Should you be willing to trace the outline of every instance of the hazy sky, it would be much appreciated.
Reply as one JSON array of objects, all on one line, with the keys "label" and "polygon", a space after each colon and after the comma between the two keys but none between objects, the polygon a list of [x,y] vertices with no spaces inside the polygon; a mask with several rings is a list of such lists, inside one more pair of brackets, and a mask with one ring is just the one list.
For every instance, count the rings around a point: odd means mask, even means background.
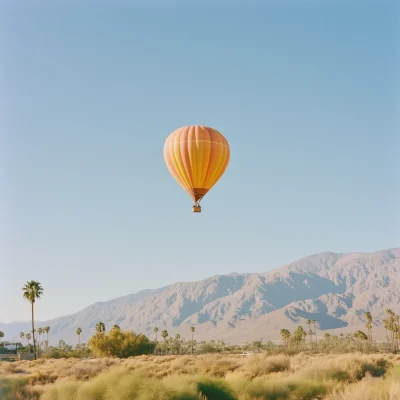
[{"label": "hazy sky", "polygon": [[[399,94],[395,47],[399,47],[395,2],[325,2],[314,1],[256,6],[185,6],[172,1],[164,6],[145,1],[91,2],[56,2],[36,1],[34,6],[16,6],[12,0],[1,2],[0,11],[0,278],[0,321],[30,319],[30,308],[21,295],[26,280],[40,280],[45,294],[37,305],[37,318],[41,320],[77,311],[84,306],[147,288],[155,288],[178,281],[195,281],[218,273],[267,271],[303,256],[324,251],[346,252],[359,251],[371,252],[400,245],[399,174],[395,163],[400,157],[396,126],[396,98]],[[202,214],[192,214],[192,201],[171,177],[163,161],[164,139],[175,129],[191,123],[211,126],[223,133],[231,145],[231,162],[224,176],[204,199]]]}]

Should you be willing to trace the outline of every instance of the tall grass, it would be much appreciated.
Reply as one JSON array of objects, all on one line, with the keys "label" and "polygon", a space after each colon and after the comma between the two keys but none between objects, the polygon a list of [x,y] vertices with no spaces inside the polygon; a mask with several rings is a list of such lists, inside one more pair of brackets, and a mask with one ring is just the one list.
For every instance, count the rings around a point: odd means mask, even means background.
[{"label": "tall grass", "polygon": [[250,379],[268,374],[276,372],[286,371],[290,369],[291,362],[289,357],[284,355],[269,356],[263,355],[257,355],[250,357],[244,366],[244,369]]},{"label": "tall grass", "polygon": [[[122,366],[113,370],[99,374],[97,377],[87,382],[64,382],[47,389],[42,396],[42,400],[132,400],[200,400],[199,393],[194,386],[183,382],[175,387],[164,384],[163,380],[151,379],[136,372],[131,372]],[[207,399],[211,400],[212,396]]]},{"label": "tall grass", "polygon": [[352,383],[358,381],[369,374],[375,377],[383,376],[387,369],[391,367],[392,363],[381,357],[375,357],[363,355],[342,355],[334,358],[314,360],[310,365],[299,371],[299,376],[305,379],[311,379],[319,381],[330,380],[346,382]]},{"label": "tall grass", "polygon": [[8,377],[0,376],[0,400],[37,400],[40,398],[40,394],[29,386],[27,379],[25,379],[14,377]]},{"label": "tall grass", "polygon": [[393,381],[374,378],[368,376],[361,381],[351,385],[347,385],[344,389],[335,391],[326,397],[326,400],[400,400],[400,381]]},{"label": "tall grass", "polygon": [[85,360],[67,359],[26,361],[15,363],[15,367],[5,367],[0,374],[0,400],[38,400],[41,393],[41,399],[48,400],[213,400],[309,400],[320,399],[339,400],[362,399],[354,395],[356,388],[362,393],[369,393],[365,400],[390,400],[399,399],[399,379],[400,357],[395,355],[366,355],[361,353],[342,355],[302,354],[293,356],[260,354],[251,356],[229,355],[173,356],[158,357],[145,356],[126,359],[106,358]]}]

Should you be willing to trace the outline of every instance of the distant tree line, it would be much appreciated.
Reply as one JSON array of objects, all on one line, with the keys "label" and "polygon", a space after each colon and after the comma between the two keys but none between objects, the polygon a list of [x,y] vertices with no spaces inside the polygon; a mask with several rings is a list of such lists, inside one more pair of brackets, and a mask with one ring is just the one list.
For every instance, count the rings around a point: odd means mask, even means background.
[{"label": "distant tree line", "polygon": [[[265,343],[260,340],[240,346],[215,340],[197,342],[194,337],[195,333],[195,326],[190,326],[190,340],[183,339],[180,334],[170,337],[166,328],[160,332],[161,338],[158,337],[159,327],[154,327],[155,340],[153,341],[143,334],[137,334],[130,330],[122,330],[116,323],[107,334],[105,323],[100,321],[96,324],[94,333],[87,344],[81,342],[82,329],[78,327],[75,332],[78,338],[78,344],[75,349],[61,340],[57,347],[49,345],[49,338],[50,326],[41,327],[36,330],[34,322],[34,306],[36,302],[43,294],[43,289],[40,283],[32,280],[27,282],[23,289],[23,297],[31,304],[32,330],[26,333],[20,332],[21,343],[18,344],[19,350],[33,353],[35,359],[40,356],[49,357],[85,357],[93,355],[97,357],[108,356],[113,356],[122,358],[144,354],[152,354],[156,355],[210,353],[251,351],[256,352],[266,351],[271,352],[282,352],[313,351],[332,352],[363,351],[368,352],[377,351],[398,352],[400,348],[400,316],[395,314],[390,308],[386,310],[387,318],[383,320],[386,336],[386,343],[382,344],[373,341],[373,319],[370,312],[364,312],[366,332],[359,330],[352,334],[331,335],[326,332],[318,341],[316,320],[306,320],[307,331],[300,325],[292,332],[286,329],[281,329],[280,334],[283,344],[275,344],[270,341]],[[0,331],[0,339],[4,338],[4,333]],[[0,340],[0,348],[4,346]]]}]

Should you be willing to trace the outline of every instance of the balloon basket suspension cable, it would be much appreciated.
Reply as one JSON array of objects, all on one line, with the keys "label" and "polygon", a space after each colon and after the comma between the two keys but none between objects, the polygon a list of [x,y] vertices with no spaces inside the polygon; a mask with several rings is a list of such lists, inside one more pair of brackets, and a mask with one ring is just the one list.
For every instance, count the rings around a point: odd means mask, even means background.
[{"label": "balloon basket suspension cable", "polygon": [[193,205],[192,210],[192,211],[196,213],[200,213],[201,212],[201,208],[200,201],[203,199],[201,198]]}]

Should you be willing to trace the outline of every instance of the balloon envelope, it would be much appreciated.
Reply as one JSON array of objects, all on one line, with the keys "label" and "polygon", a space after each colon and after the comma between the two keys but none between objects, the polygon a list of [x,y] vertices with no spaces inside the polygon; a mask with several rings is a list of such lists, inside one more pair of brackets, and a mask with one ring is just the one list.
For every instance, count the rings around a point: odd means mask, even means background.
[{"label": "balloon envelope", "polygon": [[228,142],[222,134],[213,128],[202,126],[186,126],[178,129],[173,132],[167,137],[164,147],[164,158],[167,166],[171,174],[184,190],[190,195],[194,202],[201,200],[206,194],[217,182],[221,177],[227,168],[230,158],[230,150]]}]

